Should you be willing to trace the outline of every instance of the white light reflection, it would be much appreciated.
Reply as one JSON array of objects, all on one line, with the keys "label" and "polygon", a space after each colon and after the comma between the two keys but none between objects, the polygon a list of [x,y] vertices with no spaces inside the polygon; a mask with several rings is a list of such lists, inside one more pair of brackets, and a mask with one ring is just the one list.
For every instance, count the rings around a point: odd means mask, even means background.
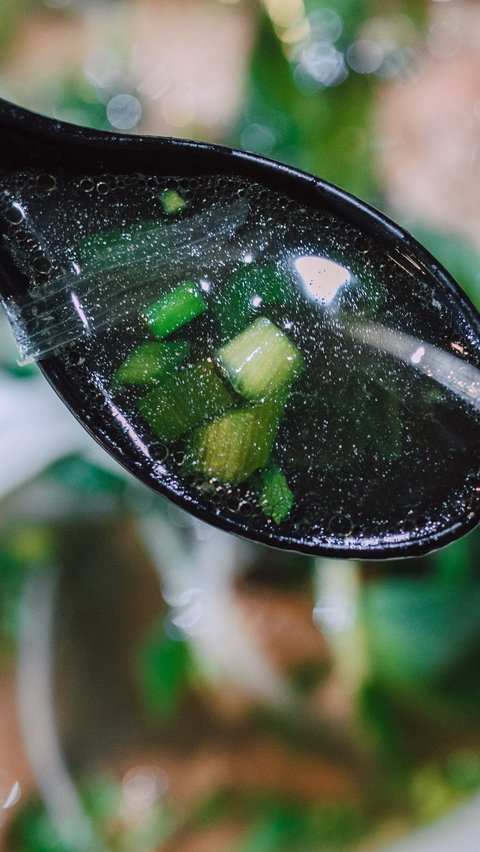
[{"label": "white light reflection", "polygon": [[302,49],[300,63],[300,68],[313,80],[321,86],[328,87],[338,85],[344,81],[348,75],[348,71],[343,54],[339,51],[331,44],[325,41],[317,41],[307,45]]},{"label": "white light reflection", "polygon": [[5,778],[6,774],[3,770],[0,774],[0,810],[6,810],[12,808],[18,803],[21,797],[21,787],[18,781],[11,783]]},{"label": "white light reflection", "polygon": [[26,213],[24,207],[18,202],[14,201],[11,206],[11,209],[16,212],[17,215],[12,222],[12,217],[7,215],[7,217],[12,224],[18,224],[26,218]]},{"label": "white light reflection", "polygon": [[365,74],[369,74],[377,71],[380,67],[384,57],[384,53],[381,46],[377,42],[367,39],[361,39],[351,44],[348,48],[346,56],[349,66],[358,73]]},{"label": "white light reflection", "polygon": [[310,29],[312,40],[320,40],[332,43],[338,40],[343,30],[343,19],[337,12],[330,8],[319,8],[311,11],[307,18]]},{"label": "white light reflection", "polygon": [[412,354],[410,359],[413,364],[418,365],[424,356],[425,354],[425,347],[423,346],[419,346],[413,354]]},{"label": "white light reflection", "polygon": [[[356,339],[407,363],[413,363],[423,373],[436,381],[452,393],[476,408],[480,410],[480,370],[463,360],[428,343],[423,343],[417,338],[378,324],[366,324],[351,327],[348,332]],[[420,349],[424,350],[420,357],[418,353]]]},{"label": "white light reflection", "polygon": [[174,612],[170,620],[173,625],[185,634],[192,636],[197,635],[206,628],[202,625],[203,609],[203,593],[201,588],[196,587],[192,587],[187,589],[178,595],[168,595],[168,593],[164,593],[164,597],[167,603],[173,608]]},{"label": "white light reflection", "polygon": [[[94,376],[96,386],[103,395],[113,417],[120,425],[125,433],[128,435],[132,442],[146,458],[151,459],[151,454],[148,448],[138,435],[133,426],[125,416],[118,408],[112,400],[110,391],[105,385],[99,375]],[[162,472],[165,469],[161,468]]]},{"label": "white light reflection", "polygon": [[90,331],[90,324],[88,319],[80,303],[79,299],[75,293],[71,293],[71,300],[73,304],[74,308],[82,323],[86,331]]},{"label": "white light reflection", "polygon": [[139,813],[151,810],[155,805],[160,797],[165,794],[169,787],[169,779],[166,773],[158,768],[145,766],[143,767],[135,767],[127,772],[122,781],[122,790],[123,798],[127,807],[130,812]]},{"label": "white light reflection", "polygon": [[128,420],[109,399],[109,405],[111,412],[114,417],[120,424],[124,430],[143,455],[144,455],[148,458],[152,458],[148,448],[140,438]]},{"label": "white light reflection", "polygon": [[243,569],[244,552],[241,543],[229,534],[215,529],[207,540],[197,540],[192,549],[167,520],[156,514],[149,517],[142,515],[138,521],[147,546],[160,574],[164,597],[169,602],[182,600],[185,593],[190,596],[193,588],[201,593],[202,611],[200,619],[195,623],[191,646],[202,669],[210,676],[223,675],[267,702],[282,707],[291,707],[293,699],[291,687],[276,670],[249,628],[249,624],[239,606],[235,590],[237,573]]},{"label": "white light reflection", "polygon": [[310,298],[327,304],[331,303],[341,289],[352,280],[349,270],[332,260],[321,256],[312,255],[297,258],[294,263],[295,268],[303,282],[305,294]]},{"label": "white light reflection", "polygon": [[313,611],[313,620],[315,624],[325,636],[332,636],[349,630],[353,627],[356,616],[356,610],[353,602],[348,596],[336,593],[328,595],[318,599]]}]

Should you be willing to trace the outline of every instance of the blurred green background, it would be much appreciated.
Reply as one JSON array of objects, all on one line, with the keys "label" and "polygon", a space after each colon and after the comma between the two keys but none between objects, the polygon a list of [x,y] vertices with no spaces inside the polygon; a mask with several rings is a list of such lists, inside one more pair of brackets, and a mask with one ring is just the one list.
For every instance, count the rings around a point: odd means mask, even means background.
[{"label": "blurred green background", "polygon": [[[60,404],[34,367],[17,367],[14,343],[3,314],[0,326],[0,824],[2,848],[11,852],[80,852],[97,849],[149,852],[293,852],[382,849],[450,812],[480,789],[480,571],[477,532],[427,558],[386,563],[337,563],[275,552],[211,530],[137,484],[96,447]],[[480,162],[480,9],[468,0],[324,0],[0,0],[0,95],[44,113],[94,127],[202,139],[245,148],[311,171],[376,205],[417,235],[456,277],[473,301],[480,306],[480,198],[477,191]]]}]

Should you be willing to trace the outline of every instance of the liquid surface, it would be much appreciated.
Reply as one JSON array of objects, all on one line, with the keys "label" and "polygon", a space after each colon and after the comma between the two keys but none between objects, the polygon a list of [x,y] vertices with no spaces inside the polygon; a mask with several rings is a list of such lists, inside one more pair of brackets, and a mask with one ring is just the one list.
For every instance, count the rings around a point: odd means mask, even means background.
[{"label": "liquid surface", "polygon": [[2,181],[1,213],[5,231],[2,248],[4,275],[29,281],[29,294],[6,302],[23,357],[41,359],[55,381],[71,385],[68,401],[104,445],[137,476],[203,517],[235,531],[296,549],[377,552],[451,533],[477,515],[480,498],[480,341],[460,301],[405,252],[380,245],[370,235],[327,210],[311,210],[255,183],[230,177],[169,179],[138,175],[73,176],[21,173]]}]

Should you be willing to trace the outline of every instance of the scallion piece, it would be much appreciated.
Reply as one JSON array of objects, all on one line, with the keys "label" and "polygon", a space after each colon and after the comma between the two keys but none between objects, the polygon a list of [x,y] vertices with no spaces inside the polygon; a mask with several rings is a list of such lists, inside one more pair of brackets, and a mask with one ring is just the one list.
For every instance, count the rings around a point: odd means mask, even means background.
[{"label": "scallion piece", "polygon": [[246,328],[242,333],[219,349],[215,358],[236,391],[247,399],[252,400],[262,399],[272,395],[289,384],[302,368],[303,360],[299,350],[279,328],[264,316]]},{"label": "scallion piece", "polygon": [[191,469],[204,475],[215,477],[220,481],[234,486],[246,480],[255,471],[268,465],[280,419],[283,412],[283,405],[273,400],[268,400],[263,403],[229,412],[222,417],[199,428],[192,436],[190,462]]},{"label": "scallion piece", "polygon": [[178,367],[187,356],[190,348],[190,343],[186,341],[148,342],[137,347],[118,368],[114,375],[114,382],[118,384],[144,384],[158,380]]},{"label": "scallion piece", "polygon": [[207,360],[169,376],[138,402],[138,408],[142,416],[161,440],[168,443],[177,439],[201,423],[219,417],[235,404],[232,396],[216,372],[212,362]]},{"label": "scallion piece", "polygon": [[165,214],[169,215],[174,215],[183,211],[187,207],[189,202],[185,199],[174,189],[166,189],[161,196],[161,201]]},{"label": "scallion piece", "polygon": [[130,226],[120,229],[101,231],[82,240],[79,246],[79,258],[81,266],[98,265],[109,267],[142,260],[157,254],[165,254],[169,241],[168,224],[160,222],[145,222]]},{"label": "scallion piece", "polygon": [[186,281],[147,307],[144,312],[144,316],[151,331],[157,338],[163,338],[172,333],[204,312],[206,307],[204,299],[196,284],[191,281]]}]

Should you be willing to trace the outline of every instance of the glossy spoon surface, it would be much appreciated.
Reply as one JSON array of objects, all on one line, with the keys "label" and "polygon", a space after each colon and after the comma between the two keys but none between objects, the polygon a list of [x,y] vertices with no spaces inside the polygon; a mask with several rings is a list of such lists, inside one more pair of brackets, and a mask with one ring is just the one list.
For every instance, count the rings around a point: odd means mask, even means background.
[{"label": "glossy spoon surface", "polygon": [[373,209],[319,179],[252,155],[198,143],[101,133],[42,118],[3,102],[0,106],[0,167],[1,291],[23,360],[35,360],[70,409],[101,444],[139,479],[199,517],[232,532],[282,548],[334,556],[381,558],[420,554],[449,541],[477,524],[480,504],[480,324],[476,312],[454,281],[416,241]]}]

